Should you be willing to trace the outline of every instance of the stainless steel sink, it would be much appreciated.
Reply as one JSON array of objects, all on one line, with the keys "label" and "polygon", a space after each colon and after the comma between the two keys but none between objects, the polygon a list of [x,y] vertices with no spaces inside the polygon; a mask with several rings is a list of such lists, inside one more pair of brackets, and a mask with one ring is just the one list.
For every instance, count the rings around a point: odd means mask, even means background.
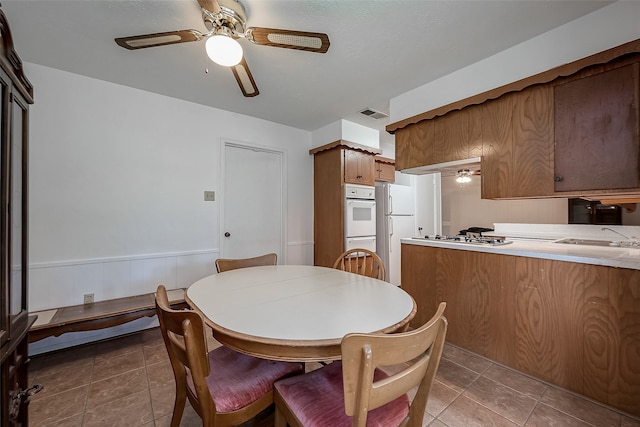
[{"label": "stainless steel sink", "polygon": [[576,245],[599,246],[619,246],[615,242],[606,240],[595,240],[585,239],[567,238],[560,240],[556,241],[553,243],[570,244]]}]

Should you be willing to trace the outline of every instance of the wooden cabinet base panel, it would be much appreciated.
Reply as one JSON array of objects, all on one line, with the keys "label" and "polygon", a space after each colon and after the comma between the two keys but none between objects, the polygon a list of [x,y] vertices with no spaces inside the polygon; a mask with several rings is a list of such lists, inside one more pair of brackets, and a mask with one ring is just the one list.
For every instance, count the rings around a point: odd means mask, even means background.
[{"label": "wooden cabinet base panel", "polygon": [[631,414],[640,417],[640,270],[607,267],[561,261],[403,244],[401,255],[402,286],[416,301],[418,311],[411,324],[415,328],[427,321],[442,301],[447,302],[448,342],[531,376]]}]

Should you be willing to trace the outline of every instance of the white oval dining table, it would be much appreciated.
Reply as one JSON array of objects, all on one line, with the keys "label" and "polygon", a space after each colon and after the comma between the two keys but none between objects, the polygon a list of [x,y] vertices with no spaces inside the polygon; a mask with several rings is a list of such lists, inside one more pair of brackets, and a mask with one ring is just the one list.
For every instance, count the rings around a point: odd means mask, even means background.
[{"label": "white oval dining table", "polygon": [[404,329],[416,313],[416,303],[410,295],[400,288],[384,281],[325,267],[297,265],[277,265],[237,269],[208,276],[194,283],[187,289],[186,299],[190,306],[204,317],[206,323],[212,328],[215,339],[224,345],[243,353],[267,359],[293,361],[313,361],[336,360],[340,358],[340,343],[345,334],[355,332],[370,333],[374,332],[389,333]]}]

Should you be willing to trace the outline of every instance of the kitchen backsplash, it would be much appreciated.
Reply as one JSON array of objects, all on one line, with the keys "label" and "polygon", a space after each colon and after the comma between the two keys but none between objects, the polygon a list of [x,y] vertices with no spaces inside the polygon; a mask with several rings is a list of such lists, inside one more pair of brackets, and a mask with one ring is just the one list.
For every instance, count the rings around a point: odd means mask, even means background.
[{"label": "kitchen backsplash", "polygon": [[[455,176],[441,177],[442,187],[442,233],[448,235],[456,234],[460,231],[474,226],[494,228],[493,223],[553,224],[568,224],[568,202],[567,198],[549,199],[509,200],[491,200],[481,199],[481,186],[479,177],[475,177],[471,182],[461,185],[455,181]],[[640,209],[630,212],[622,208],[622,222],[624,226],[640,226]],[[603,226],[595,226],[599,229]]]}]

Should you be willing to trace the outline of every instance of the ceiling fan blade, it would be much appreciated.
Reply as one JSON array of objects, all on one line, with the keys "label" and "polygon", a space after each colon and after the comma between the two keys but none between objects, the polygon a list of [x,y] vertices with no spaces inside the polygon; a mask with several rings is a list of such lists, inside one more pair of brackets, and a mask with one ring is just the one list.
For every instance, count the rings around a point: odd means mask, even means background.
[{"label": "ceiling fan blade", "polygon": [[119,38],[115,38],[115,42],[121,47],[132,50],[166,45],[196,41],[202,39],[202,34],[195,30],[178,30],[180,31],[175,31],[150,34]]},{"label": "ceiling fan blade", "polygon": [[327,34],[311,32],[255,27],[250,27],[245,31],[246,38],[256,44],[263,45],[321,53],[327,52],[330,42]]},{"label": "ceiling fan blade", "polygon": [[259,91],[256,85],[252,75],[249,69],[244,57],[238,65],[231,67],[232,71],[237,82],[242,92],[245,97],[253,97],[259,95]]},{"label": "ceiling fan blade", "polygon": [[219,4],[217,0],[198,0],[199,5],[203,8],[208,10],[214,13],[220,13],[221,9]]}]

